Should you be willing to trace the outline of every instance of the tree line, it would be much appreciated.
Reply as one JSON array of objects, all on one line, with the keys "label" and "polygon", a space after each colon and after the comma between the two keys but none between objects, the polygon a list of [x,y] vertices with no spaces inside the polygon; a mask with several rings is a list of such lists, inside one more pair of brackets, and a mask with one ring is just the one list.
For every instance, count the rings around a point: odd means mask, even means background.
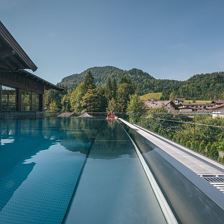
[{"label": "tree line", "polygon": [[45,110],[52,112],[60,112],[70,111],[78,113],[87,112],[113,112],[126,113],[136,109],[142,113],[144,112],[144,104],[136,93],[136,89],[130,78],[127,76],[123,76],[119,82],[115,79],[108,78],[105,85],[96,85],[92,74],[89,70],[85,76],[84,80],[79,83],[75,88],[62,92],[50,90],[45,93]]}]

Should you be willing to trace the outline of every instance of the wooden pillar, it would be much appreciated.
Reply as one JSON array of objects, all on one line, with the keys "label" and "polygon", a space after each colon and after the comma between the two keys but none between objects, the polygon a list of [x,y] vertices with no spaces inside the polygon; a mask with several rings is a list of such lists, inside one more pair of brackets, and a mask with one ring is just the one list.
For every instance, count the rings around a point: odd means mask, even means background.
[{"label": "wooden pillar", "polygon": [[2,109],[2,107],[1,109],[2,97],[2,85],[0,83],[0,113]]},{"label": "wooden pillar", "polygon": [[30,106],[30,111],[34,111],[32,99],[32,92],[29,92],[29,96]]},{"label": "wooden pillar", "polygon": [[22,101],[21,100],[21,90],[17,88],[16,91],[16,111],[19,112],[21,111],[21,105]]},{"label": "wooden pillar", "polygon": [[43,94],[39,94],[39,111],[43,111]]}]

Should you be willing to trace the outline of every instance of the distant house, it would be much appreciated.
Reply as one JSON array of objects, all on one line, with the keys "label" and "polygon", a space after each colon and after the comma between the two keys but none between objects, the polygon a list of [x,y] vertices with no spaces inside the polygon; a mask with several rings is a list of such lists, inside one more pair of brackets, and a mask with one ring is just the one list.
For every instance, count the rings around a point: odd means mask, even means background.
[{"label": "distant house", "polygon": [[217,101],[212,101],[212,103],[216,105],[220,105],[224,104],[224,100],[215,100]]},{"label": "distant house", "polygon": [[204,104],[194,104],[196,103],[190,104],[183,104],[185,103],[181,104],[178,108],[181,110],[182,109],[183,111],[183,109],[187,110],[191,110],[193,112],[200,111],[204,111],[206,110],[206,106],[208,105]]},{"label": "distant house", "polygon": [[148,100],[144,102],[146,107],[146,108],[153,109],[158,109],[162,108],[167,110],[169,112],[173,112],[177,110],[178,109],[176,105],[173,101],[167,100],[161,101],[163,100]]},{"label": "distant house", "polygon": [[208,113],[212,114],[213,117],[224,117],[224,100],[212,101],[214,102],[208,103],[185,103],[181,100],[174,100],[176,101],[168,100],[148,100],[144,102],[146,107],[146,108],[153,109],[158,109],[162,108],[167,110],[167,111],[172,113],[176,112],[183,113]]},{"label": "distant house", "polygon": [[222,118],[224,118],[224,102],[223,104],[217,105],[216,105],[213,107],[209,109],[212,111],[212,117],[215,118],[219,118],[217,117]]},{"label": "distant house", "polygon": [[182,113],[192,113],[194,111],[192,109],[188,108],[179,108],[179,112]]},{"label": "distant house", "polygon": [[223,114],[220,112],[212,112],[212,118],[224,118],[224,114]]},{"label": "distant house", "polygon": [[145,101],[145,106],[148,108],[156,109],[159,108],[164,108],[165,106],[169,101],[160,101],[152,99],[153,100],[149,100]]},{"label": "distant house", "polygon": [[182,104],[185,100],[184,98],[176,98],[174,101],[175,104],[178,105]]},{"label": "distant house", "polygon": [[211,108],[212,111],[217,112],[224,113],[224,103],[220,105],[217,105]]},{"label": "distant house", "polygon": [[178,108],[176,105],[173,101],[169,101],[165,106],[165,107],[168,111],[169,112],[175,112],[179,109]]},{"label": "distant house", "polygon": [[224,117],[224,101],[218,100],[220,101],[213,101],[212,103],[206,104],[198,104],[194,103],[190,104],[186,104],[184,103],[180,105],[178,105],[179,112],[184,113],[188,113],[192,112],[192,113],[196,112],[207,113],[211,113],[213,117]]}]

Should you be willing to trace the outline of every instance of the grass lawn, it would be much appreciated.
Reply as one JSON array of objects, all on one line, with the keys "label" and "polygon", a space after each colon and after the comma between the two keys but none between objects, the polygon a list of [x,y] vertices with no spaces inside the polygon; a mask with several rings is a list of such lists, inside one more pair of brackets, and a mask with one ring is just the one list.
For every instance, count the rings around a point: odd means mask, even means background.
[{"label": "grass lawn", "polygon": [[184,100],[184,103],[187,104],[208,104],[212,102],[210,99],[210,101],[208,100]]},{"label": "grass lawn", "polygon": [[152,92],[148,93],[144,95],[140,96],[140,99],[144,101],[151,99],[157,100],[161,100],[160,99],[162,95],[162,92]]}]

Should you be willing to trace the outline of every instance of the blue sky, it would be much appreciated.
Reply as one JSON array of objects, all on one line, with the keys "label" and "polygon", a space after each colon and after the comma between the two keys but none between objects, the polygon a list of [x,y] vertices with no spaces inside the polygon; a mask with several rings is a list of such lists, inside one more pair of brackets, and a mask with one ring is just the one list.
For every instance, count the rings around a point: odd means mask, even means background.
[{"label": "blue sky", "polygon": [[59,82],[64,76],[83,71],[89,67],[96,66],[112,65],[124,69],[139,68],[151,74],[157,78],[166,78],[184,80],[197,73],[220,71],[224,71],[224,0],[219,0],[0,0],[0,18],[5,25],[39,68],[35,74],[54,83]]}]

